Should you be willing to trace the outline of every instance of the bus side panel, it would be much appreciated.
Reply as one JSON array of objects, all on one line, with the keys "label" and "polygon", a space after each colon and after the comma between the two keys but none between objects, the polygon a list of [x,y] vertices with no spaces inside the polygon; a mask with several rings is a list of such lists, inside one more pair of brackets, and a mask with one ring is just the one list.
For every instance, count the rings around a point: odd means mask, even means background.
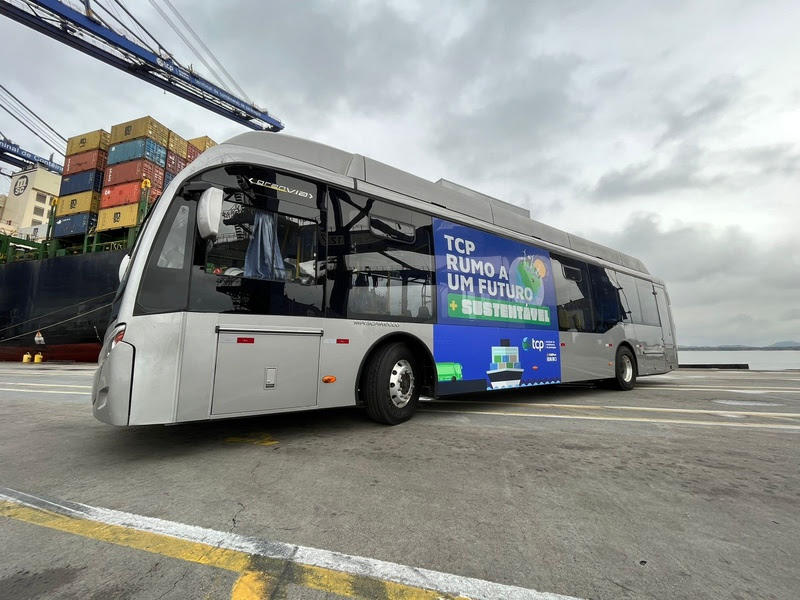
[{"label": "bus side panel", "polygon": [[175,422],[176,404],[184,313],[168,313],[133,317],[128,321],[125,337],[125,341],[149,350],[145,352],[138,352],[134,367],[134,380],[131,397],[130,425],[162,424]]},{"label": "bus side panel", "polygon": [[217,336],[215,331],[219,316],[215,313],[187,313],[183,345],[191,354],[191,360],[182,360],[176,418],[177,422],[204,420],[209,418],[211,411],[212,394],[214,383],[214,371]]},{"label": "bus side panel", "polygon": [[610,378],[614,376],[614,364],[616,352],[620,343],[625,340],[625,330],[619,324],[604,334],[585,333],[564,331],[560,332],[562,367],[562,381],[566,383]]}]

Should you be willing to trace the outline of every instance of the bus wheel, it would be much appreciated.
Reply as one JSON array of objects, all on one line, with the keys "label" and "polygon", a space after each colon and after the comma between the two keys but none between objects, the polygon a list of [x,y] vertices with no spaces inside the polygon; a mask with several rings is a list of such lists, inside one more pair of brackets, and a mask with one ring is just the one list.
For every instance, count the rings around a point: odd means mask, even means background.
[{"label": "bus wheel", "polygon": [[415,412],[419,398],[420,372],[415,358],[407,345],[395,342],[379,348],[371,355],[364,367],[365,372],[364,383],[362,391],[364,403],[369,417],[379,423],[394,425],[407,421]]},{"label": "bus wheel", "polygon": [[615,378],[608,380],[612,388],[624,391],[630,391],[635,387],[636,379],[636,362],[633,353],[626,347],[622,346],[617,351],[615,365]]}]

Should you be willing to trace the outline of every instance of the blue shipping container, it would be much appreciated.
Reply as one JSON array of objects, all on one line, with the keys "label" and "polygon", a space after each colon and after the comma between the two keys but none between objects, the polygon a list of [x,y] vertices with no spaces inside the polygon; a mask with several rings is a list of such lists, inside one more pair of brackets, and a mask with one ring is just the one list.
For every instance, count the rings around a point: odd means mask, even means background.
[{"label": "blue shipping container", "polygon": [[157,164],[162,167],[166,166],[167,149],[149,138],[140,138],[111,146],[108,155],[108,165],[112,165],[124,162],[145,158]]},{"label": "blue shipping container", "polygon": [[80,213],[62,217],[56,218],[52,232],[52,237],[64,237],[76,235],[84,235],[92,228],[96,226],[98,217],[97,213]]},{"label": "blue shipping container", "polygon": [[175,177],[177,175],[167,172],[165,172],[163,189],[166,189]]},{"label": "blue shipping container", "polygon": [[90,191],[101,192],[103,181],[103,171],[97,170],[89,170],[63,177],[62,178],[60,190],[60,196],[64,196],[92,190]]}]

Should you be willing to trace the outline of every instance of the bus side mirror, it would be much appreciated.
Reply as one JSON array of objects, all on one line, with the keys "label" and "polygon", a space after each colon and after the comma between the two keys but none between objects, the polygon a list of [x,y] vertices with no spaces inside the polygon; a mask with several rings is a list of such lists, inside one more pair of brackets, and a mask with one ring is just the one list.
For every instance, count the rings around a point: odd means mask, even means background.
[{"label": "bus side mirror", "polygon": [[198,230],[202,239],[212,239],[216,237],[218,232],[224,194],[221,189],[211,187],[203,191],[198,202],[197,219]]},{"label": "bus side mirror", "polygon": [[130,262],[130,254],[125,254],[122,259],[119,268],[118,273],[118,277],[119,281],[122,281],[127,269]]}]

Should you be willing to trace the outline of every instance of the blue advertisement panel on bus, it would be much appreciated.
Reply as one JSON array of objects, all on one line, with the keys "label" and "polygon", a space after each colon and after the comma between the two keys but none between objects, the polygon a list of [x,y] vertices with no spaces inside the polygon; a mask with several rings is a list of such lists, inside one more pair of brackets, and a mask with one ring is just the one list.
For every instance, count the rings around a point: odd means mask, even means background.
[{"label": "blue advertisement panel on bus", "polygon": [[561,379],[560,352],[555,294],[550,257],[546,250],[435,218],[433,222],[437,285],[437,322],[434,326],[434,350],[440,394],[470,392],[559,383]]}]

